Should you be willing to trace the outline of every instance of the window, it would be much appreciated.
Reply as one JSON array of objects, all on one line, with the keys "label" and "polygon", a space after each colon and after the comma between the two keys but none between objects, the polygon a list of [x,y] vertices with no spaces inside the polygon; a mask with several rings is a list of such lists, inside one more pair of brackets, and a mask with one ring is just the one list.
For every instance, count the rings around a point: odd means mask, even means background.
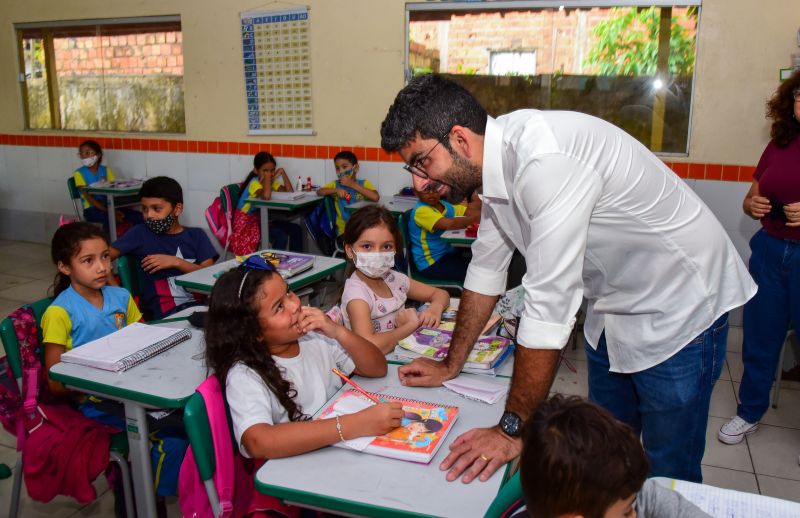
[{"label": "window", "polygon": [[182,36],[180,20],[176,16],[115,20],[92,20],[69,22],[16,24],[19,53],[20,72],[26,127],[30,129],[49,129],[136,132],[162,132],[185,133]]},{"label": "window", "polygon": [[668,154],[687,154],[696,41],[700,0],[691,0],[679,5],[655,1],[654,5],[638,6],[633,2],[619,0],[617,7],[595,7],[592,1],[563,0],[559,2],[541,1],[455,3],[451,2],[407,4],[408,34],[407,63],[409,76],[431,72],[449,76],[470,90],[493,117],[522,108],[574,110],[600,117],[624,129],[653,151]]}]

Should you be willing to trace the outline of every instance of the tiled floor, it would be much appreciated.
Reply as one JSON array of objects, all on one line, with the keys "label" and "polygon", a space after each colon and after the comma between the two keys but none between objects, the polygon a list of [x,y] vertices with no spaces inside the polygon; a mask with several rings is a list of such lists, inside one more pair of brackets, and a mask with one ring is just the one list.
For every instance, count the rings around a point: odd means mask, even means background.
[{"label": "tiled floor", "polygon": [[[717,486],[793,500],[800,501],[800,466],[798,462],[800,445],[800,383],[783,383],[779,408],[769,410],[763,420],[759,431],[738,445],[731,446],[720,443],[715,436],[719,427],[735,413],[738,387],[742,372],[741,347],[741,328],[733,327],[729,334],[728,359],[712,396],[703,469],[705,483]],[[33,301],[45,296],[56,271],[49,260],[49,248],[44,245],[19,242],[0,241],[0,315],[6,315],[24,303]],[[113,497],[102,480],[95,483],[101,498],[89,505],[83,506],[70,499],[61,497],[47,504],[38,503],[24,498],[21,516],[30,517],[108,516],[113,514]],[[560,367],[553,388],[555,392],[585,396],[588,391],[585,355],[580,347],[574,351],[567,348],[567,356],[576,372],[572,372],[565,364]],[[0,462],[13,465],[15,457],[14,438],[0,429]],[[11,484],[10,480],[0,481],[0,517],[6,516]],[[180,516],[176,501],[171,499],[168,506],[170,516]]]}]

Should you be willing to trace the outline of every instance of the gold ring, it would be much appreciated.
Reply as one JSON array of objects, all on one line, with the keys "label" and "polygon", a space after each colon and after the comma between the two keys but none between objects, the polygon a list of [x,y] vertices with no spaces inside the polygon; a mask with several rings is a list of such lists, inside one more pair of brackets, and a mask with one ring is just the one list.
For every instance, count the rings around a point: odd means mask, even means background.
[{"label": "gold ring", "polygon": [[483,460],[487,462],[491,461],[490,460],[485,454],[481,454],[480,457]]}]

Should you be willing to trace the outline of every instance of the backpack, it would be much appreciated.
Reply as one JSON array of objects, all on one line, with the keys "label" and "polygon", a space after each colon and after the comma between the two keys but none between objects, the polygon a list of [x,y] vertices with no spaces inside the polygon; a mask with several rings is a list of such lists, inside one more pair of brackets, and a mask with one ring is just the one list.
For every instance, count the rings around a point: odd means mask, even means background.
[{"label": "backpack", "polygon": [[[247,459],[238,453],[238,448],[234,451],[222,389],[216,376],[212,375],[197,387],[197,391],[202,395],[206,408],[213,442],[215,459],[215,472],[213,476],[213,483],[219,498],[220,516],[224,518],[250,515],[263,516],[280,516],[297,518],[300,509],[296,507],[283,505],[277,498],[256,492],[254,484],[254,475],[261,463],[252,459]],[[199,475],[191,445],[181,466],[178,489],[179,503],[183,516],[198,518],[214,518],[213,513],[204,484]]]},{"label": "backpack", "polygon": [[241,186],[238,184],[229,184],[221,188],[219,196],[214,199],[211,204],[204,212],[206,220],[211,231],[225,251],[227,252],[232,231],[233,213],[239,200]]},{"label": "backpack", "polygon": [[310,235],[324,255],[330,256],[335,249],[335,245],[336,233],[334,223],[331,219],[328,211],[326,207],[326,200],[319,204],[304,218],[305,225]]}]

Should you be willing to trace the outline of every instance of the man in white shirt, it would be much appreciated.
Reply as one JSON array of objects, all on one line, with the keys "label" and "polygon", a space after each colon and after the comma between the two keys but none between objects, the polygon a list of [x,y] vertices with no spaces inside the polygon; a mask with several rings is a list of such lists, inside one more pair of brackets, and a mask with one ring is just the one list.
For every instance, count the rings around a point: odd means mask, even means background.
[{"label": "man in white shirt", "polygon": [[724,360],[727,335],[727,312],[751,298],[757,288],[717,219],[690,188],[639,142],[609,123],[580,113],[521,110],[494,119],[488,116],[476,99],[456,83],[431,74],[413,79],[398,95],[381,127],[383,150],[401,154],[417,190],[435,190],[453,202],[482,191],[483,210],[449,356],[441,363],[419,359],[399,369],[403,384],[434,387],[458,374],[472,345],[506,286],[507,269],[515,247],[526,261],[524,311],[518,329],[513,379],[504,415],[497,427],[471,430],[455,440],[440,469],[449,469],[448,480],[485,480],[499,467],[520,454],[521,425],[547,395],[583,296],[589,301],[584,329],[589,370],[590,397],[640,433],[655,474],[700,482],[710,395]]}]

